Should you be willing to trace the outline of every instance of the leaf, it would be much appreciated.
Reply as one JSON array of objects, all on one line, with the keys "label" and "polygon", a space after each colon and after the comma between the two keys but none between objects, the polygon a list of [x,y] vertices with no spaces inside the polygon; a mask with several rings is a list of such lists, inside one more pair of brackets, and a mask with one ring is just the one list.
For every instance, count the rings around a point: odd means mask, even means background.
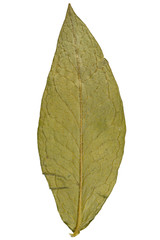
[{"label": "leaf", "polygon": [[84,23],[78,18],[69,4],[65,20],[60,33],[55,54],[42,100],[38,131],[38,145],[42,171],[46,178],[55,198],[58,210],[62,219],[73,232],[72,236],[75,236],[90,223],[99,211],[110,194],[116,181],[119,166],[123,155],[125,131],[125,122],[122,103],[118,88],[108,63],[104,57],[101,49],[96,41]]}]

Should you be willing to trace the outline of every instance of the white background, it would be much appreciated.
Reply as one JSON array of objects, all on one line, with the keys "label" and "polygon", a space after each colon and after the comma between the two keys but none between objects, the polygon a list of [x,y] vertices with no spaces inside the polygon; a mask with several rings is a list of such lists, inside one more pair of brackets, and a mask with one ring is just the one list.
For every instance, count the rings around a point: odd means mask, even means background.
[{"label": "white background", "polygon": [[[127,129],[125,152],[119,172],[118,179],[113,191],[100,212],[88,227],[80,233],[77,239],[125,240],[160,239],[160,111],[160,2],[155,0],[71,0],[71,4],[76,13],[86,24],[100,45],[106,58],[109,62],[118,84],[124,105]],[[45,240],[55,240],[71,239],[69,235],[70,231],[62,221],[57,211],[54,199],[46,181],[41,171],[37,147],[37,130],[41,99],[54,54],[57,40],[67,9],[68,1],[64,0],[25,0],[0,0],[0,7],[0,146],[0,239],[5,240],[15,239],[20,240]]]}]

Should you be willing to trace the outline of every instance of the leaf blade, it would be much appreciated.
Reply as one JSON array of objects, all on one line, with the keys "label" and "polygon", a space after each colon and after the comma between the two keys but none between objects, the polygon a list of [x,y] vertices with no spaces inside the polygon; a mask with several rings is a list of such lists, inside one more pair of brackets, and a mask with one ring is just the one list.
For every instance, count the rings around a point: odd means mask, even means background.
[{"label": "leaf blade", "polygon": [[45,174],[47,180],[55,198],[58,210],[62,219],[74,233],[72,236],[75,236],[90,223],[101,208],[112,190],[117,178],[118,169],[123,155],[125,131],[125,122],[122,103],[118,87],[112,73],[108,63],[104,58],[102,51],[98,44],[86,26],[76,15],[70,5],[69,5],[64,23],[61,30],[57,45],[56,51],[47,82],[42,101],[38,132],[38,144],[42,170]]}]

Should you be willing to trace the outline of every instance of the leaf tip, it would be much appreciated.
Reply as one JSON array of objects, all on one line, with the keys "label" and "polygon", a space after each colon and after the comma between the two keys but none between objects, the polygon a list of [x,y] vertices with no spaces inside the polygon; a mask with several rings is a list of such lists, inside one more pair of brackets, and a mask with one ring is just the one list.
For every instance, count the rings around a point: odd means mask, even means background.
[{"label": "leaf tip", "polygon": [[67,12],[71,14],[71,13],[75,12],[74,11],[70,3],[69,2]]}]

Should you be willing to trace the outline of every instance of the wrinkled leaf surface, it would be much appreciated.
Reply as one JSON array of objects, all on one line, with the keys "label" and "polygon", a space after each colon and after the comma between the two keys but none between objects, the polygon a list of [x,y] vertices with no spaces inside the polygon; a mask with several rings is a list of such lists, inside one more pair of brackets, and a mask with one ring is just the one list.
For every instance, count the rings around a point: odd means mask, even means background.
[{"label": "wrinkled leaf surface", "polygon": [[42,170],[46,178],[55,198],[58,210],[62,219],[73,232],[73,236],[75,236],[90,223],[99,211],[111,192],[116,181],[118,169],[123,155],[125,131],[125,122],[122,103],[117,84],[107,61],[104,57],[100,47],[86,26],[76,15],[70,4],[59,37],[56,52],[53,61],[42,100],[38,132],[38,146]]}]

